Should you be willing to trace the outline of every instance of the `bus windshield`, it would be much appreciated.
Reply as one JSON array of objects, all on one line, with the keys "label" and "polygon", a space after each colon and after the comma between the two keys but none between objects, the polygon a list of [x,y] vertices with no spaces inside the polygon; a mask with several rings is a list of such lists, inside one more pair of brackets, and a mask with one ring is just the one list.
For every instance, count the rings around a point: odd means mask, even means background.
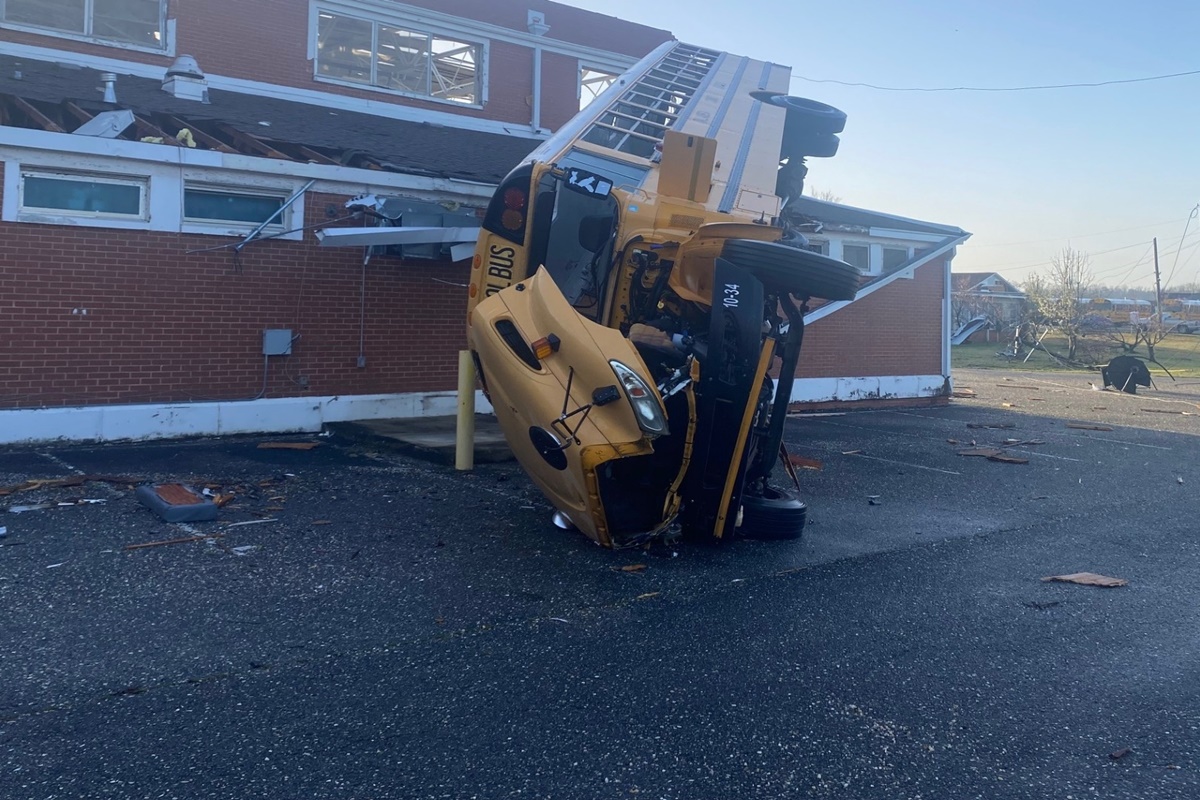
[{"label": "bus windshield", "polygon": [[570,189],[561,178],[547,172],[539,182],[533,207],[530,266],[543,265],[566,298],[580,313],[595,320],[600,316],[602,299],[612,263],[612,254],[618,209],[616,201],[611,195],[602,197]]}]

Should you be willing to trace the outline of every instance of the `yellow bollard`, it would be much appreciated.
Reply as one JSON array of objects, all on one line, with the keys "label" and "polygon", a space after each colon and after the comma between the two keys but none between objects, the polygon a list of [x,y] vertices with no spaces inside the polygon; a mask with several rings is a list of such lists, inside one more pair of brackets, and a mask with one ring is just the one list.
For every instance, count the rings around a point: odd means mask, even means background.
[{"label": "yellow bollard", "polygon": [[464,350],[459,353],[455,468],[459,471],[472,471],[474,462],[475,366],[469,350]]}]

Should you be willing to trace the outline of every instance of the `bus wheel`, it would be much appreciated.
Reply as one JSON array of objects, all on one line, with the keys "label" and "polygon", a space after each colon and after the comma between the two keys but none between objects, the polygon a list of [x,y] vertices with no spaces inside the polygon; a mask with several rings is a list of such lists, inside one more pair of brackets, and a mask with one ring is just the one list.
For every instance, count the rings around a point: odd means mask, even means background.
[{"label": "bus wheel", "polygon": [[807,508],[805,504],[790,493],[768,487],[762,496],[744,495],[742,501],[742,521],[738,531],[744,538],[763,540],[793,540],[801,538],[805,524]]},{"label": "bus wheel", "polygon": [[832,300],[853,300],[856,294],[861,274],[857,267],[821,254],[779,243],[745,239],[729,239],[724,244],[721,256],[754,274],[766,287],[803,297],[817,297]]},{"label": "bus wheel", "polygon": [[806,129],[814,133],[835,134],[843,132],[848,115],[839,109],[821,102],[796,96],[792,96],[765,90],[751,92],[751,96],[760,101],[787,110],[789,117],[793,117],[800,121]]}]

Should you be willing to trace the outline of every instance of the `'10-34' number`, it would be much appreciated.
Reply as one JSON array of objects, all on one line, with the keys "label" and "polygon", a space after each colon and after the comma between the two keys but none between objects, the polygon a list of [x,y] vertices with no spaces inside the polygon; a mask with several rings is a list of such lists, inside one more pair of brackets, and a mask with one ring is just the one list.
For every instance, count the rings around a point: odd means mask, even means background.
[{"label": "'10-34' number", "polygon": [[734,308],[738,307],[739,303],[738,297],[740,292],[738,284],[725,284],[724,289],[723,305],[727,308]]}]

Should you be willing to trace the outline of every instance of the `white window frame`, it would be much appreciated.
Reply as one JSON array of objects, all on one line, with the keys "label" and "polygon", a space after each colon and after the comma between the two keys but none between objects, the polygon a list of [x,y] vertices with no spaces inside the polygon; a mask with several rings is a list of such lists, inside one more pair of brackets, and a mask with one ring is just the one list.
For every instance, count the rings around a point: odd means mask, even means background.
[{"label": "white window frame", "polygon": [[85,0],[85,31],[82,33],[55,28],[6,21],[7,0],[0,0],[0,29],[6,29],[134,51],[171,56],[175,56],[175,19],[168,17],[168,0],[159,0],[160,14],[159,30],[161,38],[161,47],[151,47],[139,44],[95,36],[90,33],[94,26],[94,0]]},{"label": "white window frame", "polygon": [[[45,222],[60,224],[96,224],[123,223],[122,226],[147,227],[150,219],[150,177],[146,175],[125,175],[100,172],[66,170],[49,167],[30,165],[22,165],[19,170],[18,181],[18,221]],[[135,215],[105,212],[93,212],[64,209],[27,206],[25,202],[25,180],[30,177],[47,179],[72,180],[84,180],[95,183],[137,187],[139,191],[139,213]]]},{"label": "white window frame", "polygon": [[[488,69],[490,42],[467,33],[421,21],[405,19],[404,15],[349,13],[338,4],[311,3],[310,28],[310,53],[312,58],[313,76],[317,82],[421,100],[459,108],[483,109],[488,99]],[[375,84],[376,60],[379,47],[379,30],[380,26],[393,27],[435,38],[447,39],[478,47],[479,55],[476,65],[476,77],[477,93],[476,102],[472,103],[438,97],[431,94],[409,92]],[[372,25],[371,46],[371,80],[367,82],[356,82],[320,74],[319,30],[321,13],[367,22]]]},{"label": "white window frame", "polygon": [[[901,263],[902,264],[913,257],[913,248],[909,246],[900,244],[891,244],[885,243],[880,245],[880,262],[879,271],[882,272],[885,268],[883,250],[900,250],[904,251],[905,257]],[[899,267],[892,267],[893,270]]]},{"label": "white window frame", "polygon": [[864,267],[857,267],[865,274],[874,274],[877,272],[876,263],[873,258],[871,242],[855,241],[843,241],[841,244],[842,253],[841,260],[846,261],[845,256],[845,247],[848,246],[865,248],[867,252],[867,258],[868,264]]},{"label": "white window frame", "polygon": [[[276,189],[256,186],[222,184],[218,182],[184,179],[180,195],[180,214],[182,222],[181,228],[182,232],[229,234],[239,235],[247,233],[258,227],[260,223],[190,217],[186,216],[186,195],[189,190],[204,191],[216,193],[278,199],[284,204],[293,192],[283,188]],[[279,233],[292,230],[296,203],[283,209],[276,219],[263,228],[263,232],[269,234]]]},{"label": "white window frame", "polygon": [[612,79],[602,92],[597,92],[595,97],[588,104],[598,98],[599,95],[619,79],[623,71],[614,71],[609,67],[602,67],[586,62],[581,61],[578,72],[577,91],[577,99],[579,103],[579,111],[586,107],[583,102],[584,96],[584,74],[590,72],[613,77]]}]

